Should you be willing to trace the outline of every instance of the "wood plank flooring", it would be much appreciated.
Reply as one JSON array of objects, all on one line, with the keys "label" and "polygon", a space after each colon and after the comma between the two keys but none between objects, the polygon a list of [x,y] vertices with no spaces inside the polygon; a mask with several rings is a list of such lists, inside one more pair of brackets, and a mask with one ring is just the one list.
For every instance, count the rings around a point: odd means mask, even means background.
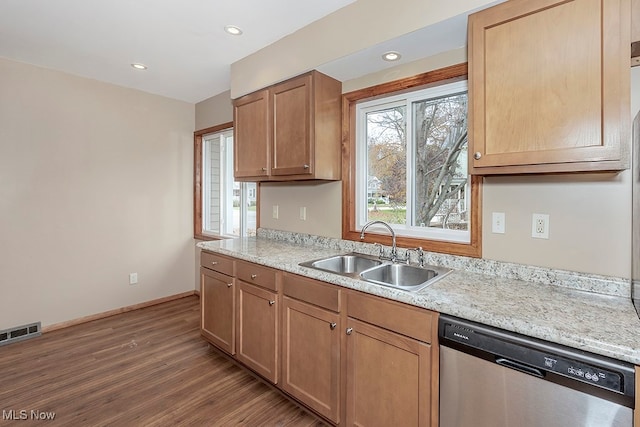
[{"label": "wood plank flooring", "polygon": [[[58,425],[65,426],[320,426],[326,424],[299,407],[210,347],[199,335],[199,297],[192,296],[47,333],[33,339],[0,347],[0,426]],[[36,418],[45,416],[54,412],[55,419],[47,421]]]}]

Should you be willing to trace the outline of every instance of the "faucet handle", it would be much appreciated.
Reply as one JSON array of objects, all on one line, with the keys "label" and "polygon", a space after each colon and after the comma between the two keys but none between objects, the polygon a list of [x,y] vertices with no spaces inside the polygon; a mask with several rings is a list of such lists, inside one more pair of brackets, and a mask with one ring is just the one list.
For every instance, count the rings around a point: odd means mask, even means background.
[{"label": "faucet handle", "polygon": [[418,257],[418,262],[420,267],[424,267],[424,252],[421,246],[416,248],[412,248],[406,249],[406,260],[405,258],[406,264],[410,264],[410,253],[415,251]]},{"label": "faucet handle", "polygon": [[425,264],[424,252],[422,247],[419,247],[414,250],[416,250],[418,255],[418,259],[419,267],[423,268]]},{"label": "faucet handle", "polygon": [[379,249],[379,257],[380,259],[384,258],[384,246],[382,244],[378,243],[374,243],[373,245],[378,247]]},{"label": "faucet handle", "polygon": [[417,253],[418,249],[419,248],[407,248],[405,251],[405,258],[404,260],[408,266],[410,263],[410,253],[416,251]]}]

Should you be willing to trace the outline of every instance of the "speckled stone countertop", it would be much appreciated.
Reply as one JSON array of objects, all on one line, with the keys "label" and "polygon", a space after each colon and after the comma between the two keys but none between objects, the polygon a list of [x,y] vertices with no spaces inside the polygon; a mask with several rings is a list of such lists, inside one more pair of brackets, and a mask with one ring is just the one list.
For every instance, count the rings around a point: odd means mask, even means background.
[{"label": "speckled stone countertop", "polygon": [[630,286],[626,280],[588,275],[492,261],[428,253],[426,263],[454,268],[453,272],[418,292],[409,292],[300,266],[298,263],[353,251],[372,254],[377,250],[373,245],[271,230],[259,230],[258,237],[202,242],[196,245],[202,249],[231,256],[341,286],[523,334],[640,365],[640,322],[630,299]]}]

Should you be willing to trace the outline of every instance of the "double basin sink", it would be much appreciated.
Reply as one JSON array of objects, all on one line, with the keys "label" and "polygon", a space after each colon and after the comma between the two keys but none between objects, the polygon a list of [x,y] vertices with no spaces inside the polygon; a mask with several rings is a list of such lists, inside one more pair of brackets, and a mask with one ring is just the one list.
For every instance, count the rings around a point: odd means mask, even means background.
[{"label": "double basin sink", "polygon": [[299,265],[354,278],[377,284],[415,292],[429,285],[448,274],[451,270],[446,268],[431,266],[420,267],[406,264],[387,262],[373,256],[353,252],[301,263]]}]

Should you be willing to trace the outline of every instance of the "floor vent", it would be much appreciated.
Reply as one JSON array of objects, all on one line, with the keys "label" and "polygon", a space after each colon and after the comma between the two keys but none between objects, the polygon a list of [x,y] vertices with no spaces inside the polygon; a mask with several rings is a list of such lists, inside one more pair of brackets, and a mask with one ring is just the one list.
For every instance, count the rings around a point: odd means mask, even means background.
[{"label": "floor vent", "polygon": [[41,335],[41,323],[39,322],[34,323],[18,327],[7,329],[0,332],[0,346],[6,345],[15,342],[39,336]]}]

